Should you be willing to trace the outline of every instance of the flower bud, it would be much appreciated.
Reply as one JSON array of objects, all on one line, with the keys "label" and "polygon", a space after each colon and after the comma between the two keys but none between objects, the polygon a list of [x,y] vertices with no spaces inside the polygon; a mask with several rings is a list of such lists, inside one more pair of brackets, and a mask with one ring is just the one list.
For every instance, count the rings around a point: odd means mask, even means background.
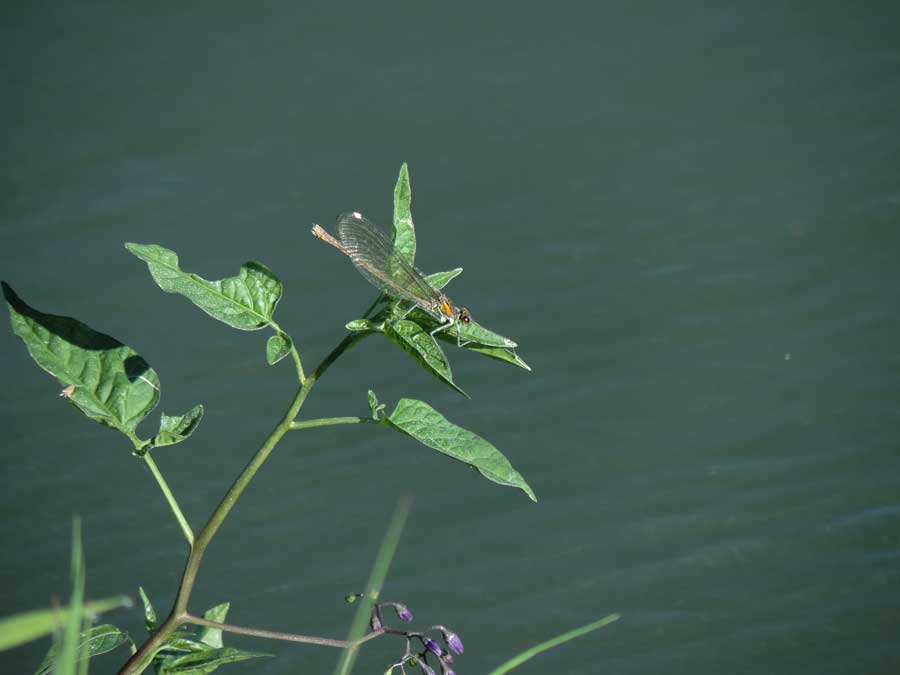
[{"label": "flower bud", "polygon": [[464,646],[460,638],[456,633],[451,632],[447,634],[446,633],[445,637],[448,646],[451,651],[457,654],[462,654],[464,651]]},{"label": "flower bud", "polygon": [[443,652],[441,648],[437,642],[427,637],[423,639],[426,649],[435,655],[439,657],[441,656]]}]

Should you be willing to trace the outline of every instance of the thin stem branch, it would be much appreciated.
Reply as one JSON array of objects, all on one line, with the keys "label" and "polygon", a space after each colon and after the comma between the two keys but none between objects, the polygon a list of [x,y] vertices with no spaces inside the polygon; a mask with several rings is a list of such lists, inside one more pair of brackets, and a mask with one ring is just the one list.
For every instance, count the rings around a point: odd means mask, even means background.
[{"label": "thin stem branch", "polygon": [[120,675],[133,675],[140,673],[150,665],[154,656],[175,629],[189,617],[187,607],[205,551],[226,518],[248,485],[281,439],[290,429],[292,424],[310,391],[316,382],[337,358],[364,337],[366,333],[352,334],[346,336],[322,361],[311,375],[304,379],[291,403],[282,418],[234,482],[197,537],[188,558],[174,605],[168,617],[153,636],[134,654],[120,671]]},{"label": "thin stem branch", "polygon": [[278,640],[334,647],[343,649],[356,647],[368,641],[387,633],[385,628],[370,632],[358,640],[350,641],[274,631],[250,628],[216,622],[188,614],[183,617],[183,622],[215,628],[228,632],[239,634]]},{"label": "thin stem branch", "polygon": [[335,417],[331,418],[322,418],[298,422],[293,422],[290,426],[290,430],[297,430],[309,428],[347,424],[372,423],[378,423],[378,421],[372,418],[358,417]]},{"label": "thin stem branch", "polygon": [[172,492],[152,457],[148,451],[143,458],[157,482],[183,532],[184,535],[190,547],[193,548],[195,540],[193,532],[190,526],[182,512]]},{"label": "thin stem branch", "polygon": [[274,320],[270,320],[269,324],[277,333],[289,338],[291,344],[290,353],[295,366],[300,384],[302,384],[305,380],[305,375],[300,356],[292,340],[280,327]]}]

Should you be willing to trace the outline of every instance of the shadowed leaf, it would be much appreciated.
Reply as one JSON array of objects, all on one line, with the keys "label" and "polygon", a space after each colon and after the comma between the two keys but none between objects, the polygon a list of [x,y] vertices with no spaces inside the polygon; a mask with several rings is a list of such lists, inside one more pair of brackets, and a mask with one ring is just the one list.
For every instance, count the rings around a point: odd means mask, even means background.
[{"label": "shadowed leaf", "polygon": [[[129,635],[111,624],[104,624],[89,629],[81,634],[77,647],[78,653],[84,654],[83,658],[91,658],[111,651],[130,640]],[[34,675],[48,675],[56,670],[59,657],[60,646],[55,642]]]},{"label": "shadowed leaf", "polygon": [[387,321],[384,325],[384,333],[399,346],[427,371],[452,388],[468,398],[466,393],[454,383],[449,363],[444,354],[433,337],[421,328],[417,323],[406,320],[402,320],[391,323]]},{"label": "shadowed leaf", "polygon": [[271,654],[241,650],[234,648],[228,648],[211,649],[187,654],[179,657],[166,660],[159,668],[159,675],[206,675],[212,672],[222,665],[256,658],[271,657]]},{"label": "shadowed leaf", "polygon": [[155,407],[159,399],[159,379],[154,370],[132,349],[109,336],[98,332],[73,318],[46,314],[30,307],[4,281],[2,288],[9,307],[13,330],[25,343],[33,359],[65,387],[65,398],[90,419],[117,429],[130,438],[137,447],[140,443],[135,434],[136,427]]}]

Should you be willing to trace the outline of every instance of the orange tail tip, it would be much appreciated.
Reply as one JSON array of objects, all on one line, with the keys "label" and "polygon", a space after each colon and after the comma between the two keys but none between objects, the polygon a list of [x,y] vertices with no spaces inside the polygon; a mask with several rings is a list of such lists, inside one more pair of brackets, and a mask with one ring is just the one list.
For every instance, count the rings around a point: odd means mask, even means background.
[{"label": "orange tail tip", "polygon": [[312,227],[311,231],[313,235],[334,247],[346,255],[348,255],[347,251],[340,242],[331,235],[320,226],[316,224]]}]

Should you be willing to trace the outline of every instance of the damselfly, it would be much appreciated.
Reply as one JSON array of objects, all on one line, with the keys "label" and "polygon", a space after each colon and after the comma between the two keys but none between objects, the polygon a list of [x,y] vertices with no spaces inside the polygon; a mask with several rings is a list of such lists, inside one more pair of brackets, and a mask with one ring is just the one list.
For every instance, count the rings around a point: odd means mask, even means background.
[{"label": "damselfly", "polygon": [[313,226],[312,233],[348,256],[365,279],[388,296],[411,303],[401,319],[406,317],[414,308],[419,307],[441,323],[429,333],[433,336],[438,332],[455,326],[458,347],[469,343],[461,340],[460,324],[468,325],[472,319],[467,309],[456,307],[446,295],[429,283],[425,275],[409,262],[397,248],[384,230],[357,212],[347,212],[339,215],[336,226],[336,238],[318,225]]}]

